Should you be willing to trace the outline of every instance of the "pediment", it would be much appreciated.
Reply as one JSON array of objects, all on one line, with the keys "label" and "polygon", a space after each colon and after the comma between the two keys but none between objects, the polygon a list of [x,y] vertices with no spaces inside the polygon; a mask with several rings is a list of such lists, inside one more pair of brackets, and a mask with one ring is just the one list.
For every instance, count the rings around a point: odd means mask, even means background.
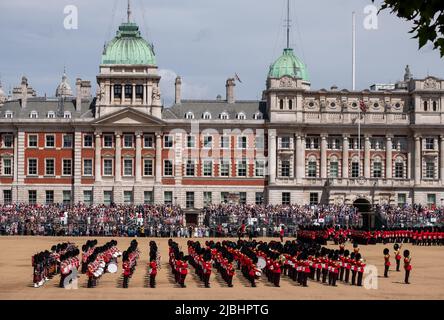
[{"label": "pediment", "polygon": [[162,125],[164,122],[160,119],[152,116],[143,112],[130,108],[126,108],[126,109],[115,112],[104,116],[98,119],[94,120],[94,125],[103,125],[126,126],[134,126],[157,125]]}]

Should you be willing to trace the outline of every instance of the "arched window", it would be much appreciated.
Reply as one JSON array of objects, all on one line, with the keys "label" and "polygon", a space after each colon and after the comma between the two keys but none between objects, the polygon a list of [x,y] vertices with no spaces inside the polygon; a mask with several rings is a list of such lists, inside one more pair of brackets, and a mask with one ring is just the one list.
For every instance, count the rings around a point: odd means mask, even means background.
[{"label": "arched window", "polygon": [[433,101],[433,111],[436,112],[437,110],[437,102],[435,101]]},{"label": "arched window", "polygon": [[289,109],[292,110],[293,108],[293,100],[289,100]]},{"label": "arched window", "polygon": [[211,114],[209,112],[205,112],[202,117],[203,117],[204,120],[211,120]]},{"label": "arched window", "polygon": [[382,178],[382,162],[380,157],[375,157],[373,160],[373,178]]},{"label": "arched window", "polygon": [[424,111],[427,112],[428,110],[428,102],[426,101],[424,101]]},{"label": "arched window", "polygon": [[237,114],[237,119],[240,120],[245,120],[246,119],[246,115],[245,114],[241,112],[242,113]]},{"label": "arched window", "polygon": [[187,114],[186,112],[185,118],[189,120],[195,119],[194,118],[194,114],[192,112],[188,112]]},{"label": "arched window", "polygon": [[397,179],[401,179],[405,178],[405,162],[403,158],[402,157],[398,157],[395,161],[395,172],[394,177]]},{"label": "arched window", "polygon": [[308,171],[307,169],[308,177],[311,178],[316,178],[317,176],[317,161],[314,159],[310,159],[308,163]]},{"label": "arched window", "polygon": [[279,102],[280,106],[280,110],[283,110],[284,108],[284,100],[282,99],[281,98]]}]

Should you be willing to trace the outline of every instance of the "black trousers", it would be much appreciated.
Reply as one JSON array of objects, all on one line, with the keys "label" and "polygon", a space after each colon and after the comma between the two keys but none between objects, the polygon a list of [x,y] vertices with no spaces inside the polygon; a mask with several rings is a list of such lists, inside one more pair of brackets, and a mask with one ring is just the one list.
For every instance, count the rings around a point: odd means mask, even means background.
[{"label": "black trousers", "polygon": [[186,274],[180,274],[179,279],[179,284],[180,284],[182,288],[183,288],[187,287],[185,285]]},{"label": "black trousers", "polygon": [[212,274],[208,273],[203,273],[203,280],[206,288],[209,288],[210,286],[209,282],[210,280],[210,275]]},{"label": "black trousers", "polygon": [[276,287],[279,287],[280,285],[280,281],[281,273],[275,272],[273,274],[273,282]]},{"label": "black trousers", "polygon": [[129,278],[129,276],[125,275],[124,274],[123,281],[123,288],[128,288]]},{"label": "black trousers", "polygon": [[347,283],[349,282],[350,270],[351,269],[346,269],[345,272],[345,276],[344,280],[346,284]]},{"label": "black trousers", "polygon": [[316,269],[316,279],[319,283],[321,274],[321,269],[317,268],[319,269]]},{"label": "black trousers", "polygon": [[363,274],[363,272],[358,272],[357,286],[362,286]]},{"label": "black trousers", "polygon": [[384,272],[384,277],[388,278],[386,277],[388,277],[389,267],[388,265],[385,265]]},{"label": "black trousers", "polygon": [[401,261],[396,259],[396,271],[399,272],[400,270],[400,263]]},{"label": "black trousers", "polygon": [[352,270],[352,279],[351,284],[354,285],[356,284],[356,274],[357,272]]},{"label": "black trousers", "polygon": [[155,281],[156,275],[154,275],[150,274],[150,286],[151,288],[155,288]]},{"label": "black trousers", "polygon": [[410,270],[406,270],[405,275],[405,283],[408,284],[409,284],[409,282]]}]

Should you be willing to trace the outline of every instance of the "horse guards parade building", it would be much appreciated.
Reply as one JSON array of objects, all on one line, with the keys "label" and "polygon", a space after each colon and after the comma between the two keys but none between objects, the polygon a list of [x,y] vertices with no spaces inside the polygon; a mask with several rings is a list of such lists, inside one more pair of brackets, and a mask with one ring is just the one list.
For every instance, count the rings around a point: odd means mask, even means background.
[{"label": "horse guards parade building", "polygon": [[[105,46],[97,79],[98,89],[93,96],[91,81],[76,79],[74,93],[65,73],[54,97],[38,97],[25,76],[9,95],[0,87],[0,203],[132,203],[175,204],[191,210],[222,202],[286,204],[352,204],[357,200],[375,204],[394,204],[416,203],[442,205],[444,195],[444,80],[429,76],[424,79],[415,79],[407,66],[403,81],[388,85],[374,85],[369,90],[359,91],[339,90],[336,86],[330,89],[312,90],[306,66],[288,46],[270,67],[261,101],[238,101],[235,95],[236,78],[226,80],[226,97],[219,96],[214,100],[182,100],[182,78],[175,80],[175,103],[169,107],[163,106],[159,84],[160,79],[153,46],[142,37],[137,24],[129,21],[120,25],[115,37]],[[361,128],[361,140],[358,139],[358,122]]]}]

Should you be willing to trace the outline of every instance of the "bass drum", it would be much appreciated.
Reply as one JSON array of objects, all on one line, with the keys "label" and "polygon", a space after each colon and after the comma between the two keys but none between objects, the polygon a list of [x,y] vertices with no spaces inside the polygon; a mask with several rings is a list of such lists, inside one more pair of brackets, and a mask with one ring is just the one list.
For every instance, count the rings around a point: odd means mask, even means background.
[{"label": "bass drum", "polygon": [[257,264],[256,265],[259,270],[263,270],[266,266],[266,261],[263,257],[259,257],[258,260]]},{"label": "bass drum", "polygon": [[118,269],[117,265],[114,263],[110,263],[107,268],[107,271],[110,273],[116,273]]}]

